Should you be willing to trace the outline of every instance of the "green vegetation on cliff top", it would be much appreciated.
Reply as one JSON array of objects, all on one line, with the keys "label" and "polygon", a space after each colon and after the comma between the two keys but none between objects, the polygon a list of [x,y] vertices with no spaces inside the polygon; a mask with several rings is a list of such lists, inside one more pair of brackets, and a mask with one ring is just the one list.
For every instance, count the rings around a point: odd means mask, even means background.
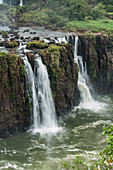
[{"label": "green vegetation on cliff top", "polygon": [[43,49],[48,47],[48,43],[47,45],[44,41],[30,41],[32,42],[27,42],[27,47],[28,49],[32,49],[36,48],[39,49]]},{"label": "green vegetation on cliff top", "polygon": [[27,25],[37,25],[51,27],[58,29],[62,28],[66,30],[70,29],[70,31],[77,30],[94,29],[93,28],[99,29],[100,28],[102,29],[113,30],[113,1],[111,0],[81,0],[69,0],[71,1],[65,0],[36,0],[24,0],[24,6],[16,6],[14,5],[18,5],[18,0],[15,0],[15,4],[12,0],[12,5],[10,8],[9,4],[9,0],[5,0],[6,3],[0,5],[1,14],[0,19],[0,23],[4,25],[8,24],[13,25],[17,24],[18,25],[23,24],[24,26]]}]

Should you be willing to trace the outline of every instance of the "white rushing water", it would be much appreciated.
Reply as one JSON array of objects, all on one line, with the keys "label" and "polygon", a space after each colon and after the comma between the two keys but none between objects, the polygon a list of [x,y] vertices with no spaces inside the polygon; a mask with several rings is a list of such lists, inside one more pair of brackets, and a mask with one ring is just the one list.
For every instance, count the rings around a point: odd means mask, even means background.
[{"label": "white rushing water", "polygon": [[23,0],[20,0],[20,2],[19,6],[23,6]]},{"label": "white rushing water", "polygon": [[4,3],[3,2],[3,0],[0,0],[0,4]]},{"label": "white rushing water", "polygon": [[22,58],[24,59],[25,69],[27,74],[27,78],[26,83],[27,83],[29,88],[28,91],[31,91],[32,95],[33,112],[34,120],[33,122],[35,123],[33,123],[34,129],[37,128],[39,128],[39,118],[38,120],[39,115],[38,117],[39,112],[39,108],[38,99],[36,94],[35,85],[35,79],[33,71],[31,66],[27,58],[27,57]]},{"label": "white rushing water", "polygon": [[48,76],[47,70],[45,65],[43,64],[41,60],[37,59],[35,61],[34,71],[35,75],[35,84],[38,95],[39,106],[40,112],[40,124],[42,129],[45,130],[43,129],[47,128],[47,130],[51,130],[51,129],[55,130],[57,127],[57,121],[56,116],[54,103],[51,90],[50,86],[50,82]]},{"label": "white rushing water", "polygon": [[74,109],[79,108],[89,109],[92,110],[96,112],[100,111],[102,108],[103,110],[104,104],[94,100],[90,91],[89,85],[90,86],[91,86],[89,80],[89,76],[88,78],[86,63],[84,65],[83,62],[82,57],[77,55],[78,51],[78,40],[79,42],[78,36],[75,36],[74,51],[74,61],[78,64],[79,68],[79,74],[78,83],[78,87],[80,91],[81,101],[80,100],[80,105]]},{"label": "white rushing water", "polygon": [[[95,112],[97,112],[103,109],[104,107],[105,109],[105,104],[97,101],[93,99],[93,97],[90,90],[94,91],[93,90],[93,89],[89,80],[89,77],[87,73],[87,67],[85,62],[83,65],[83,60],[82,56],[78,56],[78,42],[79,40],[77,35],[75,35],[75,40],[73,35],[72,37],[71,35],[72,42],[74,42],[74,62],[77,63],[78,67],[79,67],[79,71],[78,86],[80,93],[81,100],[79,106],[75,107],[75,109],[80,108],[78,109],[84,108],[82,109],[87,109],[91,110]],[[60,43],[64,42],[65,43],[69,43],[69,36],[67,36],[67,41],[65,36],[61,37],[60,37],[56,39],[56,43]]]},{"label": "white rushing water", "polygon": [[63,43],[67,43],[67,41],[65,37],[59,37],[58,39],[57,37],[57,42],[60,43],[65,42]]},{"label": "white rushing water", "polygon": [[48,76],[47,70],[45,65],[43,64],[41,60],[37,59],[35,59],[34,66],[34,73],[31,66],[26,56],[23,59],[25,64],[26,76],[27,88],[30,94],[31,92],[32,96],[33,112],[33,127],[32,129],[34,133],[38,132],[43,133],[54,132],[58,131],[56,115],[54,103],[52,96],[52,93],[50,87],[50,82]]}]

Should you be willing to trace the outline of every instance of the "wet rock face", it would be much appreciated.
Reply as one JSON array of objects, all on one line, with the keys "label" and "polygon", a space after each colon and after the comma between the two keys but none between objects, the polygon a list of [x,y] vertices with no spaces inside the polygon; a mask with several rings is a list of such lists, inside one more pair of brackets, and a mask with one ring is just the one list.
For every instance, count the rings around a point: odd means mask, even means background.
[{"label": "wet rock face", "polygon": [[[31,118],[30,112],[30,108],[28,100],[26,93],[26,89],[25,76],[25,72],[23,60],[21,58],[14,54],[14,50],[13,49],[11,54],[1,53],[0,54],[0,137],[5,137],[10,135],[11,134],[15,134],[22,131],[26,131],[24,130],[29,127]],[[45,49],[42,49],[43,44],[45,46],[45,42],[40,42],[40,44],[35,44],[35,49],[40,50],[40,54],[42,58],[43,63],[47,66],[49,77],[51,83],[51,87],[55,103],[57,114],[58,116],[71,109],[73,106],[78,104],[78,91],[77,87],[78,77],[78,68],[76,64],[74,62],[74,56],[73,51],[71,45],[65,44],[65,43],[54,45],[56,44],[46,44],[46,45]],[[26,54],[30,63],[31,63],[32,68],[34,68],[34,64],[35,56],[32,52],[27,52]],[[33,50],[34,48],[34,43],[33,45]]]},{"label": "wet rock face", "polygon": [[0,53],[0,137],[5,137],[11,134],[14,134],[20,131],[26,130],[24,129],[29,126],[29,121],[30,115],[29,117],[29,112],[27,109],[25,94],[25,78],[24,76],[25,72],[23,62],[23,60],[16,55],[14,54],[10,54]]},{"label": "wet rock face", "polygon": [[77,104],[78,101],[77,98],[75,100],[75,96],[76,96],[78,92],[77,88],[78,76],[78,68],[76,64],[74,62],[74,57],[71,45],[67,44],[62,44],[54,45],[56,44],[50,44],[50,45],[47,49],[39,51],[42,58],[43,62],[47,67],[49,75],[50,83],[51,81],[51,86],[55,103],[56,109],[58,115],[63,113],[65,111],[71,109],[73,105]]},{"label": "wet rock face", "polygon": [[87,63],[88,73],[90,77],[92,84],[94,88],[99,94],[103,94],[112,93],[113,91],[113,85],[112,87],[113,81],[113,36],[109,36],[100,34],[101,35],[96,34],[98,35],[80,35],[79,37],[80,41],[79,46],[79,55],[81,55],[83,56],[83,60]]},{"label": "wet rock face", "polygon": [[[21,0],[11,0],[11,4],[16,6],[19,5],[20,1]],[[8,0],[3,0],[3,2],[8,4],[9,5],[10,5],[10,1]]]}]

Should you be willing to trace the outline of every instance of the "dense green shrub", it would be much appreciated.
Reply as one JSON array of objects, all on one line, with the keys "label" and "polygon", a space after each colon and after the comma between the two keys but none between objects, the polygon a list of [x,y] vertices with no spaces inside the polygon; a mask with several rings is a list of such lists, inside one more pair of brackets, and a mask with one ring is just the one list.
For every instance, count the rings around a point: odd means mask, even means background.
[{"label": "dense green shrub", "polygon": [[113,12],[113,5],[109,4],[109,6],[108,4],[106,8],[107,12]]},{"label": "dense green shrub", "polygon": [[[109,2],[106,0],[69,0],[23,0],[24,6],[19,6],[20,0],[11,0],[11,2],[12,6],[9,6],[9,0],[4,0],[5,3],[0,5],[0,10],[2,10],[0,18],[0,22],[2,25],[9,24],[13,25],[17,24],[20,25],[20,22],[25,24],[24,25],[24,26],[30,24],[43,26],[44,25],[48,25],[54,27],[61,27],[70,28],[76,26],[76,21],[84,21],[88,23],[95,20],[100,19],[105,19],[106,15],[108,17],[112,17],[112,14],[107,14],[106,9],[108,12],[112,12],[113,4],[113,0],[109,0]],[[75,24],[71,24],[72,21]],[[81,25],[80,28],[81,26],[83,27],[85,25]]]},{"label": "dense green shrub", "polygon": [[0,10],[8,10],[9,8],[8,4],[6,3],[4,3],[0,5]]}]

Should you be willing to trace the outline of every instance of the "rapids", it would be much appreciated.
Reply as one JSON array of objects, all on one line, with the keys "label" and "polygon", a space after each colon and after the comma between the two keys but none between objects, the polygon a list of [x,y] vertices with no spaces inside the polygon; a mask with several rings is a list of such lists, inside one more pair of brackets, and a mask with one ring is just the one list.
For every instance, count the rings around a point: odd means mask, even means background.
[{"label": "rapids", "polygon": [[104,96],[99,100],[107,105],[101,108],[99,112],[87,109],[80,108],[74,109],[65,117],[58,120],[58,124],[61,128],[61,130],[55,133],[42,134],[38,133],[34,135],[32,132],[25,133],[18,135],[9,137],[9,138],[0,140],[0,169],[7,169],[11,170],[14,169],[25,170],[23,169],[32,170],[30,169],[51,170],[55,169],[62,170],[62,163],[68,163],[74,159],[78,155],[84,158],[86,161],[91,160],[98,159],[97,154],[105,148],[106,144],[106,139],[102,132],[102,128],[109,124],[113,124],[113,118],[112,114],[113,110],[113,96]]}]

